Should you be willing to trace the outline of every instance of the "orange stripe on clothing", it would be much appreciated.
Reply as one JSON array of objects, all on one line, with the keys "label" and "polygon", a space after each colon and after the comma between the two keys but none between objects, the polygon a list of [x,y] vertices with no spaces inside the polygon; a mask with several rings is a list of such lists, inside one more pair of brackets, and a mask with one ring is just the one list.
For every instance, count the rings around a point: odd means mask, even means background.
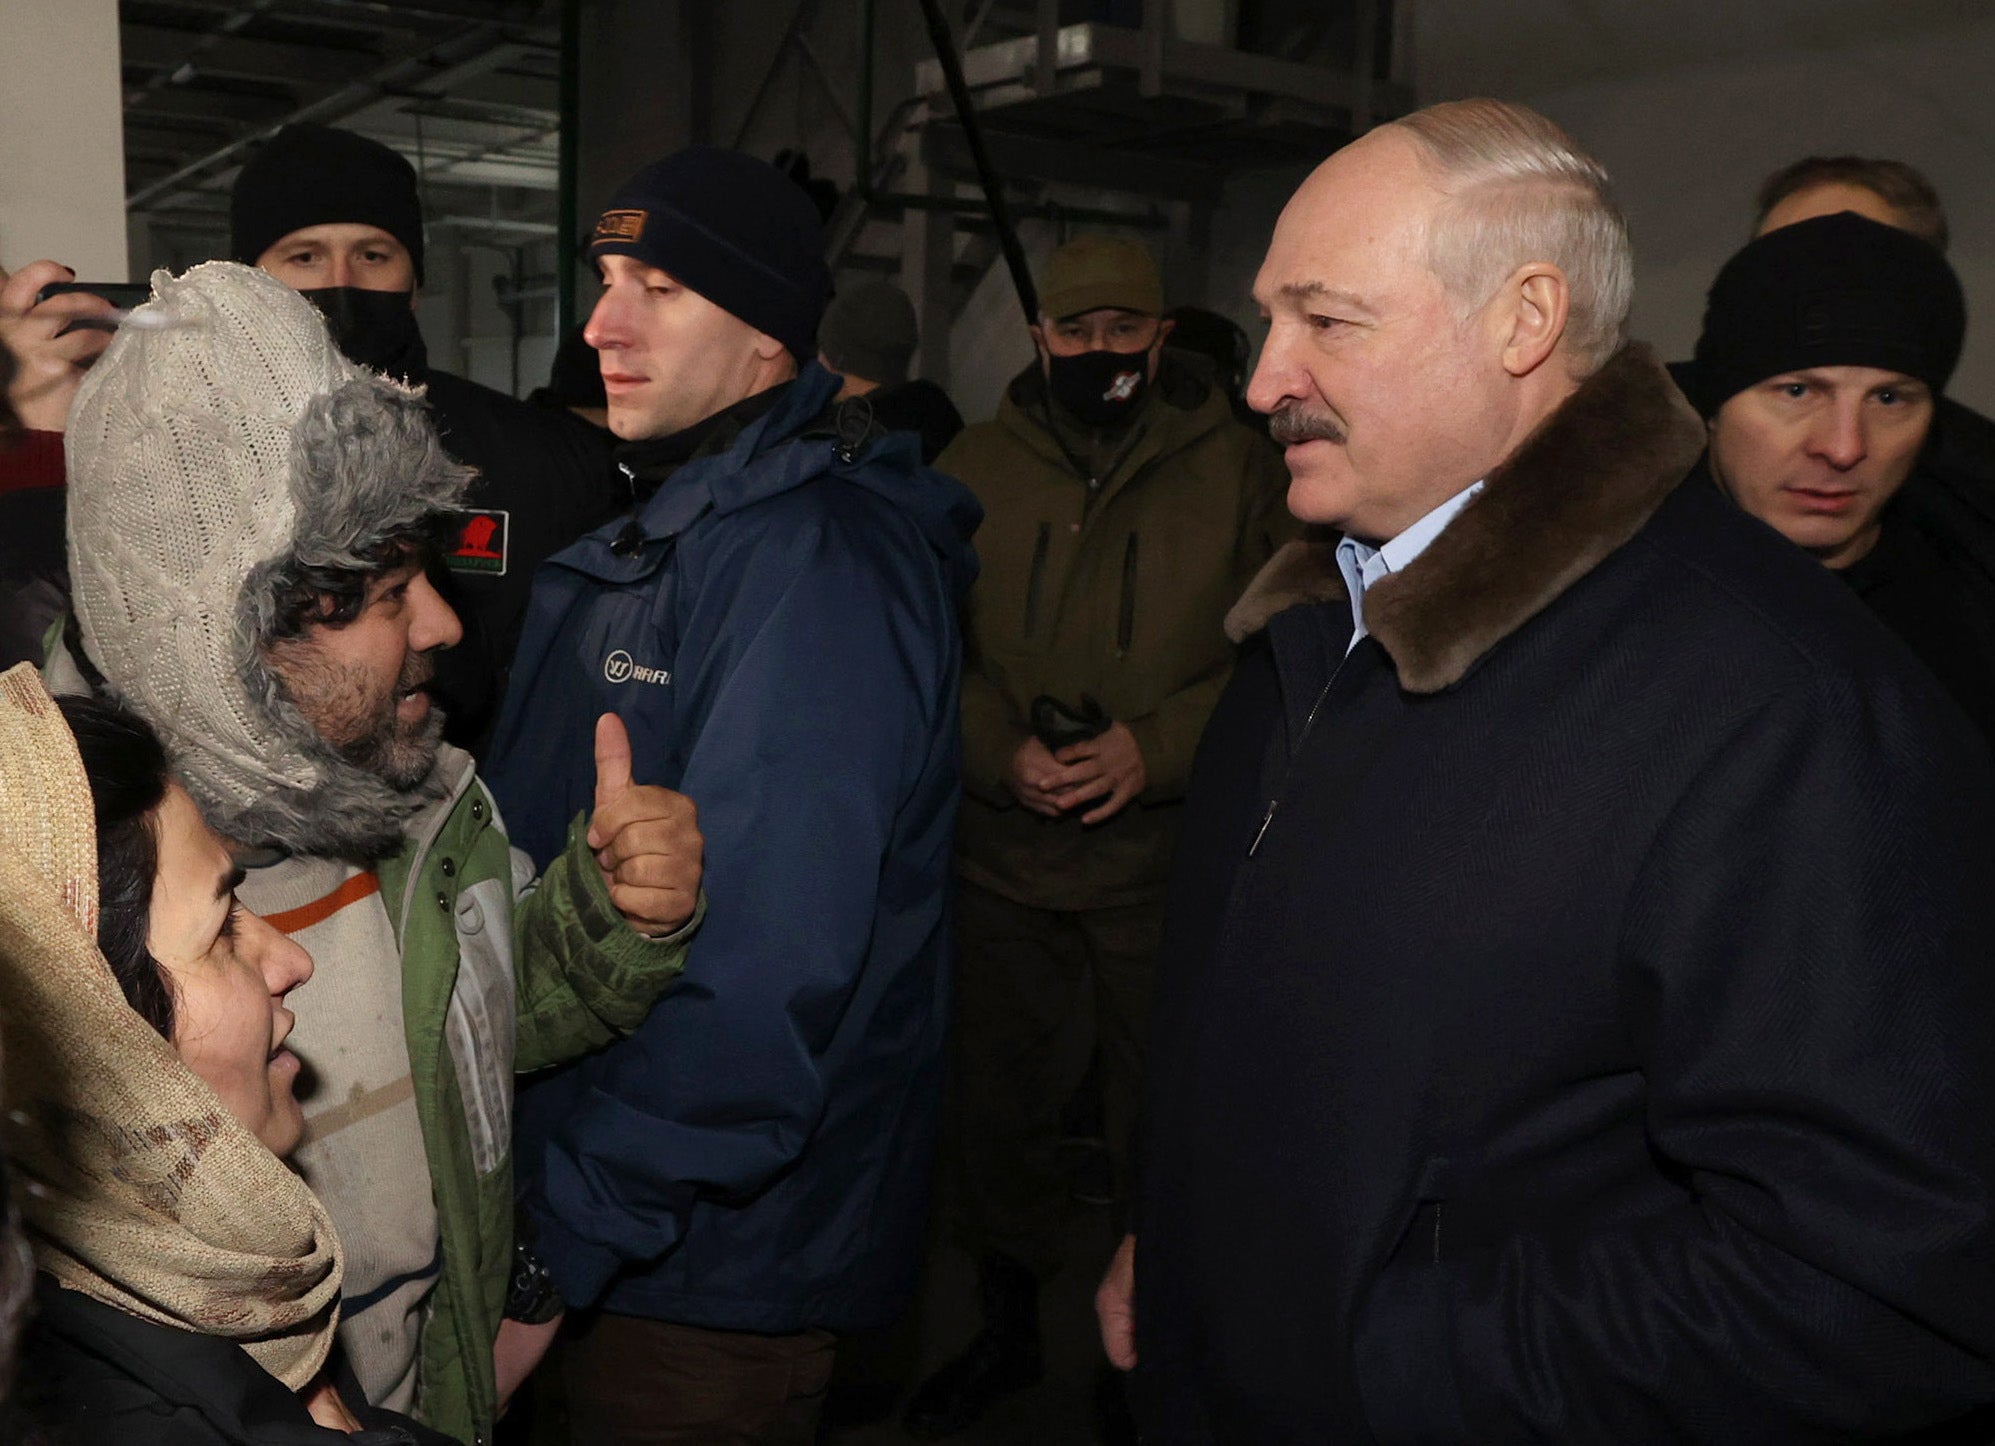
[{"label": "orange stripe on clothing", "polygon": [[390,1084],[364,1093],[339,1106],[328,1109],[306,1119],[301,1146],[316,1143],[335,1133],[371,1118],[414,1098],[413,1080],[410,1075]]},{"label": "orange stripe on clothing", "polygon": [[289,910],[264,916],[266,922],[283,933],[292,934],[316,925],[349,905],[379,892],[379,878],[373,871],[353,875],[330,893],[311,903]]}]

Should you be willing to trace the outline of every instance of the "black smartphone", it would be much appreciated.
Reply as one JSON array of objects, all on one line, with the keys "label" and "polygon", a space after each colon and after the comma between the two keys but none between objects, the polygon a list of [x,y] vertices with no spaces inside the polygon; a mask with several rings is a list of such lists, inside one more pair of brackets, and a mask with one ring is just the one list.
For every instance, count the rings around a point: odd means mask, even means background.
[{"label": "black smartphone", "polygon": [[37,305],[55,295],[80,292],[100,296],[122,310],[136,307],[150,299],[151,291],[149,284],[139,283],[71,281],[51,283],[41,288],[36,297]]}]

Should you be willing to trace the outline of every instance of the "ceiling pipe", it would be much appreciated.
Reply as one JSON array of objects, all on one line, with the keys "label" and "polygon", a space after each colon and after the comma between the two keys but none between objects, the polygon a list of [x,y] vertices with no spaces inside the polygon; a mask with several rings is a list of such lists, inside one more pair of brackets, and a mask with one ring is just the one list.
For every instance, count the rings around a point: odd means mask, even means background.
[{"label": "ceiling pipe", "polygon": [[[500,45],[521,43],[503,23],[481,23],[435,43],[418,54],[400,58],[273,123],[238,138],[128,195],[127,211],[137,211],[224,166],[287,125],[305,122],[330,122],[361,108],[392,88],[420,81],[448,85],[456,78],[491,67],[479,64]],[[440,75],[434,68],[441,58],[445,67]]]}]

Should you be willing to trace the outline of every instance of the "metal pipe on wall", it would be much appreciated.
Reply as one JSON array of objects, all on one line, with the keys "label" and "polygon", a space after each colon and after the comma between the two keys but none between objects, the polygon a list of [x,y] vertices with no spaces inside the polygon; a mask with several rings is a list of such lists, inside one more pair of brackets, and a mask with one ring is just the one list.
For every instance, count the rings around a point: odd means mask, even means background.
[{"label": "metal pipe on wall", "polygon": [[953,39],[938,0],[921,0],[921,6],[934,50],[966,140],[1017,295],[1029,326],[1038,324],[1038,300],[1029,265],[1013,224],[1000,179],[991,161]]}]

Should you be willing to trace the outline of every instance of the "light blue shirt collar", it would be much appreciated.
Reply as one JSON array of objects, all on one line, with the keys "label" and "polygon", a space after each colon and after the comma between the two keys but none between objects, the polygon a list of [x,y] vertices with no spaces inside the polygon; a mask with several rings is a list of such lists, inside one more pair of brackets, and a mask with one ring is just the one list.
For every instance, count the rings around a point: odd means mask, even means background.
[{"label": "light blue shirt collar", "polygon": [[1434,509],[1379,548],[1347,536],[1338,543],[1336,557],[1347,588],[1354,626],[1347,653],[1367,634],[1363,608],[1365,591],[1382,577],[1403,570],[1443,532],[1465,506],[1481,491],[1485,483],[1477,481]]}]

